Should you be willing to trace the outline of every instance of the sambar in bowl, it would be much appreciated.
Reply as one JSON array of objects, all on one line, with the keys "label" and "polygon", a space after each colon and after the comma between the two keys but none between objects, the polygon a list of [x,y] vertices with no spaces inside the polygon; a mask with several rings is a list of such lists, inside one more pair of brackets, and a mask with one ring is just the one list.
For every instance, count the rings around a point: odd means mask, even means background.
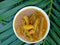
[{"label": "sambar in bowl", "polygon": [[47,35],[49,31],[50,27],[50,21],[48,15],[40,8],[33,6],[27,6],[29,7],[25,7],[18,11],[14,18],[13,23],[13,29],[17,37],[22,41],[28,43],[36,43],[43,40]]}]

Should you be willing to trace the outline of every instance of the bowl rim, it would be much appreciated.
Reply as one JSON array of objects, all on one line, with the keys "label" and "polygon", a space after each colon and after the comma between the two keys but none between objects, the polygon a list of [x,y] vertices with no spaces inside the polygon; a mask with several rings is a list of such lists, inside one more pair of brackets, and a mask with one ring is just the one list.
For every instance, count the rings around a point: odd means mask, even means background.
[{"label": "bowl rim", "polygon": [[[26,7],[25,7],[19,10],[16,14],[13,20],[13,30],[15,34],[18,38],[19,39],[24,42],[32,44],[33,43],[35,43],[43,41],[43,39],[45,39],[48,34],[50,27],[50,21],[48,16],[45,11],[38,7],[34,6],[28,6]],[[19,13],[23,11],[23,10],[30,9],[28,8],[33,8],[38,10],[43,13],[46,18],[48,24],[47,25],[47,30],[44,36],[39,40],[34,42],[30,42],[23,39],[19,36],[18,35],[16,32],[14,24],[15,22],[16,17],[20,14]]]}]

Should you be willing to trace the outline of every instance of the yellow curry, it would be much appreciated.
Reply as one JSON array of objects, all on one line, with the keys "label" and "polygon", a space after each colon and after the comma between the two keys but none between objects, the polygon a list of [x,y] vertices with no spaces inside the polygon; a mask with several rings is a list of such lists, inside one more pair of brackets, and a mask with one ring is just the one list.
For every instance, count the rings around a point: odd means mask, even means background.
[{"label": "yellow curry", "polygon": [[40,40],[44,35],[46,33],[47,27],[47,22],[45,17],[44,14],[43,14],[39,11],[35,9],[28,9],[23,11],[16,17],[15,24],[15,28],[18,35],[19,36],[25,40],[28,41],[32,42]]}]

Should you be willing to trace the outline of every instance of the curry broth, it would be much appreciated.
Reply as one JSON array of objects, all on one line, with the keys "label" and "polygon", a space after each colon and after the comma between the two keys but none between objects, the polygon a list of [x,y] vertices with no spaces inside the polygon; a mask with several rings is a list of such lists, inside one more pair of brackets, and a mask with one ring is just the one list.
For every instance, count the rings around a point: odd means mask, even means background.
[{"label": "curry broth", "polygon": [[[14,25],[15,24],[15,28],[18,35],[19,36],[25,40],[33,42],[36,41],[40,39],[45,35],[47,29],[47,21],[46,18],[43,13],[42,13],[39,10],[31,8],[31,9],[27,9],[23,11],[16,17]],[[40,33],[37,34],[39,35],[39,38],[35,39],[33,38],[33,40],[32,41],[29,38],[26,38],[24,37],[23,30],[22,30],[22,27],[20,28],[21,24],[24,23],[24,22],[21,23],[21,21],[23,19],[24,16],[28,16],[28,17],[31,17],[33,13],[33,14],[36,13],[39,17],[43,17],[45,19],[43,20],[43,27],[42,30],[40,30]],[[36,32],[34,36],[36,36]],[[31,21],[30,19],[29,21]],[[39,34],[40,34],[40,35]]]}]

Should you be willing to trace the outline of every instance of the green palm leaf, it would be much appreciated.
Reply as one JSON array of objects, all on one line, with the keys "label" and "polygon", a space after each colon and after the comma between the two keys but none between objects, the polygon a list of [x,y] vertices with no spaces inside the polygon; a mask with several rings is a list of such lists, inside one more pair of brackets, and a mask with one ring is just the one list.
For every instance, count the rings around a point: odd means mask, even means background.
[{"label": "green palm leaf", "polygon": [[21,2],[23,0],[7,0],[0,3],[0,10],[7,7],[12,6],[17,3]]},{"label": "green palm leaf", "polygon": [[3,0],[5,1],[1,1],[0,4],[0,23],[4,25],[2,26],[4,27],[0,28],[0,44],[3,45],[30,45],[32,44],[28,44],[23,42],[18,39],[17,38],[14,33],[13,30],[12,25],[12,21],[17,11],[26,6],[36,6],[43,9],[48,15],[50,19],[51,25],[51,26],[48,36],[45,38],[47,39],[45,39],[41,42],[39,42],[35,44],[32,45],[41,45],[39,44],[44,45],[60,45],[60,0]]}]

